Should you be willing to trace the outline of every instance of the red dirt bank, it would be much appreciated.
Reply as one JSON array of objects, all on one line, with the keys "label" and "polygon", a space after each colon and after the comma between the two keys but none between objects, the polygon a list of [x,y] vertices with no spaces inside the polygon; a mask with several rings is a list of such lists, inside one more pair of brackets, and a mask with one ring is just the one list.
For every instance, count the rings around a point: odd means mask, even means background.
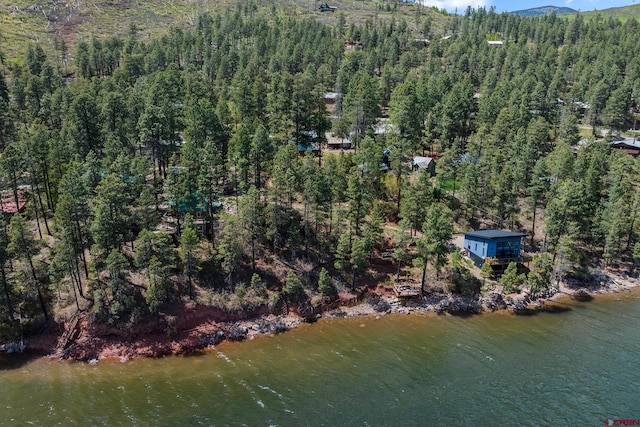
[{"label": "red dirt bank", "polygon": [[[27,341],[27,351],[61,359],[84,360],[120,359],[125,360],[132,357],[161,357],[167,355],[194,352],[216,344],[223,340],[240,340],[262,333],[278,333],[292,328],[305,320],[295,309],[284,315],[283,306],[278,306],[271,310],[266,306],[262,306],[252,311],[229,313],[219,308],[188,303],[168,314],[160,315],[134,325],[109,325],[90,322],[88,314],[82,313],[65,322],[52,324],[45,332]],[[345,297],[334,301],[328,301],[308,313],[309,317],[342,304],[354,304],[358,299],[352,295],[345,295]]]},{"label": "red dirt bank", "polygon": [[[160,316],[132,326],[115,326],[90,323],[86,314],[76,316],[70,321],[50,326],[46,332],[28,341],[27,346],[28,351],[56,358],[87,361],[109,359],[125,360],[132,357],[161,357],[167,355],[194,352],[216,344],[223,340],[241,340],[259,334],[281,332],[295,327],[305,319],[293,309],[285,315],[282,307],[271,311],[265,305],[251,312],[228,313],[218,308],[189,303],[169,315]],[[464,311],[477,312],[505,309],[513,311],[514,307],[526,306],[530,310],[544,309],[544,302],[556,299],[563,295],[577,299],[583,296],[618,292],[640,286],[640,279],[607,276],[598,286],[577,287],[569,283],[563,283],[558,292],[537,298],[520,295],[498,296],[503,302],[502,307],[487,306],[487,302],[496,300],[496,294],[478,299],[465,298],[450,294],[428,295],[421,301],[407,306],[389,305],[387,300],[369,290],[370,302],[353,306],[364,294],[364,288],[359,296],[345,295],[334,301],[327,301],[310,312],[305,312],[306,319],[315,319],[324,312],[325,316],[350,316],[384,314],[390,312],[410,312],[415,311],[443,313]]]}]

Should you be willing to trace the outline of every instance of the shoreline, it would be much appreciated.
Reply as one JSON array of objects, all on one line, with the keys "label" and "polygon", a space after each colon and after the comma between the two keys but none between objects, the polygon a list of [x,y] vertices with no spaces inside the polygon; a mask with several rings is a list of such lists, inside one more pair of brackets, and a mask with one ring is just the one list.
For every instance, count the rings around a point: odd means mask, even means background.
[{"label": "shoreline", "polygon": [[505,295],[498,292],[475,298],[449,293],[424,295],[420,301],[408,301],[404,304],[394,303],[390,298],[369,293],[363,301],[351,306],[341,305],[307,318],[294,313],[278,315],[271,313],[257,313],[255,317],[234,320],[232,315],[225,315],[221,310],[194,304],[187,304],[174,325],[163,321],[149,321],[125,330],[104,325],[89,325],[87,318],[78,317],[74,322],[56,325],[46,333],[27,341],[25,355],[40,356],[44,358],[95,363],[102,361],[116,361],[125,362],[131,358],[151,357],[158,358],[173,355],[182,355],[209,350],[224,341],[238,341],[251,340],[258,336],[282,333],[295,328],[304,323],[312,323],[320,319],[370,317],[379,318],[391,314],[476,315],[499,312],[515,315],[529,315],[541,312],[557,312],[563,310],[557,305],[566,300],[585,302],[593,300],[596,296],[611,295],[640,288],[640,278],[621,276],[611,276],[601,273],[599,282],[594,286],[576,286],[570,283],[561,283],[560,289],[554,289],[546,294],[531,296],[526,293]]}]

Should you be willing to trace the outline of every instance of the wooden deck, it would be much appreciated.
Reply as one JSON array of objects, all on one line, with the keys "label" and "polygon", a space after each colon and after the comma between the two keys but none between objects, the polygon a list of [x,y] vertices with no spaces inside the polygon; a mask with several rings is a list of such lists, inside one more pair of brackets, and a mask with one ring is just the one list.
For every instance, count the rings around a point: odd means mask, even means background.
[{"label": "wooden deck", "polygon": [[492,266],[497,265],[507,265],[513,262],[522,264],[526,262],[530,261],[530,258],[526,256],[522,256],[518,257],[507,258],[485,257],[484,262]]},{"label": "wooden deck", "polygon": [[404,284],[406,285],[398,285],[394,286],[394,292],[398,298],[415,298],[421,296],[421,291],[420,287],[417,287]]}]

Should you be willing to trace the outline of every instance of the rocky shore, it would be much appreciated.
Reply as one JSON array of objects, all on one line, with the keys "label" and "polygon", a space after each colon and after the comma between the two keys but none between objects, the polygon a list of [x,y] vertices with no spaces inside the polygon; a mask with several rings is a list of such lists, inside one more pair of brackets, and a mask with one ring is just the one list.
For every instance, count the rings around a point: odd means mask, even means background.
[{"label": "rocky shore", "polygon": [[499,288],[482,296],[474,298],[450,293],[431,293],[414,300],[400,301],[387,295],[380,295],[370,292],[362,295],[361,302],[354,305],[352,300],[348,301],[349,305],[340,305],[340,301],[333,301],[310,314],[304,310],[289,309],[287,314],[276,314],[265,309],[250,313],[226,313],[216,308],[188,304],[180,312],[123,329],[110,326],[91,325],[86,316],[78,316],[67,323],[54,325],[45,333],[26,342],[26,350],[58,359],[88,361],[92,363],[107,359],[126,360],[133,357],[157,357],[201,351],[226,341],[242,341],[263,334],[277,334],[294,328],[304,322],[313,322],[321,318],[340,318],[363,316],[381,316],[393,313],[424,313],[466,315],[502,310],[517,314],[530,314],[539,311],[552,311],[547,303],[563,298],[588,301],[598,294],[616,293],[640,286],[640,280],[632,277],[598,273],[588,282],[568,279],[560,283],[559,289],[553,288],[543,294],[532,295],[525,291],[518,294],[504,295]]}]

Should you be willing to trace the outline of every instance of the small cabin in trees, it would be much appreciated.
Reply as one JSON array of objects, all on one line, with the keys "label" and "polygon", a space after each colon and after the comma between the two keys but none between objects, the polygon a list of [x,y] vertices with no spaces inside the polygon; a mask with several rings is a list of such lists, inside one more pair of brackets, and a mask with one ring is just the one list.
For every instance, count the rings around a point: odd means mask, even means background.
[{"label": "small cabin in trees", "polygon": [[339,101],[341,98],[341,94],[337,92],[325,92],[323,95],[324,104],[325,104],[328,114],[331,115],[335,114],[335,111]]},{"label": "small cabin in trees", "polygon": [[312,154],[316,156],[320,155],[321,151],[320,149],[320,145],[317,143],[312,143],[307,145],[305,144],[301,143],[297,144],[298,151],[300,155],[305,155],[308,153]]},{"label": "small cabin in trees", "polygon": [[27,200],[27,195],[25,191],[21,189],[18,189],[15,195],[13,191],[7,190],[0,192],[0,208],[4,214],[8,217],[18,213],[24,212],[26,206]]},{"label": "small cabin in trees", "polygon": [[344,49],[348,51],[352,51],[357,49],[357,48],[361,47],[361,43],[357,41],[345,41],[344,44]]},{"label": "small cabin in trees", "polygon": [[611,142],[610,145],[613,150],[623,152],[628,154],[634,157],[640,156],[640,141],[633,139],[624,139],[620,138]]},{"label": "small cabin in trees", "polygon": [[324,92],[323,97],[324,103],[328,105],[332,105],[337,103],[341,96],[341,94],[337,92]]},{"label": "small cabin in trees", "polygon": [[435,176],[436,173],[435,168],[435,159],[431,157],[417,156],[413,158],[412,165],[412,169],[415,171],[425,169],[429,172],[431,176]]},{"label": "small cabin in trees", "polygon": [[[214,227],[212,219],[209,215],[208,210],[208,198],[202,196],[198,191],[191,193],[191,197],[185,200],[169,200],[168,204],[170,208],[170,215],[175,218],[180,218],[188,213],[192,214],[195,231],[200,235],[210,235]],[[222,203],[213,200],[211,207],[213,211],[219,211],[222,207]]]},{"label": "small cabin in trees", "polygon": [[464,248],[469,258],[480,268],[486,262],[498,273],[502,272],[512,262],[521,263],[525,261],[521,255],[522,238],[528,235],[526,233],[505,231],[501,230],[480,230],[482,231],[464,232]]},{"label": "small cabin in trees", "polygon": [[351,135],[348,137],[343,138],[337,137],[329,137],[327,140],[327,148],[332,149],[351,149],[352,147]]},{"label": "small cabin in trees", "polygon": [[299,154],[302,155],[310,154],[319,155],[321,150],[321,145],[323,142],[324,138],[315,131],[311,130],[307,130],[305,131],[300,131],[297,136],[292,139],[292,142],[296,143],[298,150]]}]

